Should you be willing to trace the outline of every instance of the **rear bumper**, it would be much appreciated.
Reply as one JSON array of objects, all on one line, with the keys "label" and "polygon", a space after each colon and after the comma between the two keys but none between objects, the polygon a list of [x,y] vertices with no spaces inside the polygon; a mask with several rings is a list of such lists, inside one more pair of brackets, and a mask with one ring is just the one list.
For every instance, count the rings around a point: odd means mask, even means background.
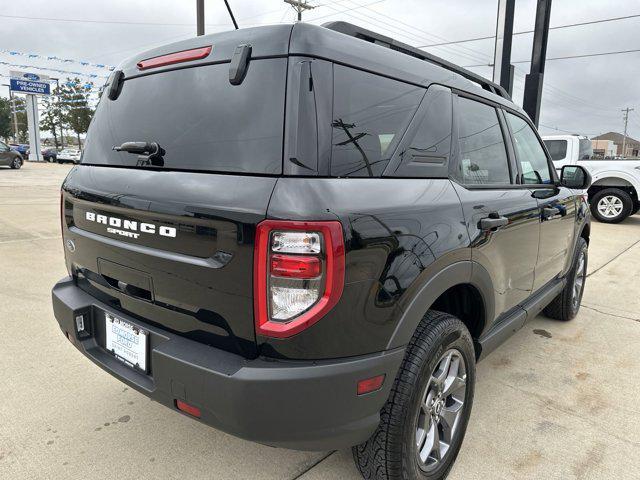
[{"label": "rear bumper", "polygon": [[[262,358],[252,360],[196,342],[148,325],[124,314],[101,302],[77,287],[71,278],[67,277],[56,284],[52,291],[54,314],[63,332],[82,353],[106,371],[147,396],[177,411],[175,401],[180,400],[200,408],[202,422],[239,437],[264,444],[301,450],[323,450],[343,448],[364,442],[373,432],[379,421],[379,411],[385,403],[404,354],[404,348],[368,356],[328,361],[284,361]],[[149,374],[144,374],[123,364],[103,348],[105,311],[110,313],[149,332]],[[360,396],[356,394],[357,381],[385,373],[386,378],[381,390]],[[90,334],[80,337],[76,333],[74,318],[83,313]]]}]

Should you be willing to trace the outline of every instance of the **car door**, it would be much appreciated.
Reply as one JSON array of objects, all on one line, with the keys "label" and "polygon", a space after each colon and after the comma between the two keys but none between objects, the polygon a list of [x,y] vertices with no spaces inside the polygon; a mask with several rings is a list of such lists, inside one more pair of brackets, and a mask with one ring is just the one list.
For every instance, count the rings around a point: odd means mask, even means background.
[{"label": "car door", "polygon": [[471,241],[473,261],[486,269],[493,282],[496,317],[521,303],[532,293],[538,250],[540,224],[537,202],[529,189],[516,183],[517,175],[510,142],[506,141],[508,132],[501,113],[495,106],[460,94],[454,98],[455,114],[454,133],[458,138],[455,165],[452,174],[454,185],[461,201]]},{"label": "car door", "polygon": [[11,163],[12,157],[10,150],[10,148],[4,143],[0,141],[0,165],[8,165]]},{"label": "car door", "polygon": [[534,128],[525,117],[514,112],[505,111],[505,116],[510,130],[521,183],[527,186],[531,191],[538,204],[540,220],[540,246],[535,269],[534,292],[562,274],[569,260],[574,236],[576,208],[574,195],[571,190],[560,186],[553,168],[553,164],[543,148],[542,143]]}]

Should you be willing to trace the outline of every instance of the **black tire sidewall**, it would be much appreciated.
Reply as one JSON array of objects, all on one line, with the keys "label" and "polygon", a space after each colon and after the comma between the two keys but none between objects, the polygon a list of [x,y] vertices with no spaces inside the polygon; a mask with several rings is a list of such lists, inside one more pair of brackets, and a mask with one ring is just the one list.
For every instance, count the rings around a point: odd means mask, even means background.
[{"label": "black tire sidewall", "polygon": [[[407,478],[426,479],[432,480],[445,478],[454,463],[463,442],[473,404],[475,380],[475,355],[472,340],[464,324],[453,317],[448,317],[453,320],[434,343],[430,346],[425,341],[421,346],[425,351],[417,382],[414,387],[405,412],[403,438],[402,440],[407,452],[403,457],[403,471],[408,473]],[[417,415],[427,383],[438,362],[448,349],[456,349],[461,353],[466,364],[467,386],[463,416],[446,459],[434,470],[428,474],[419,467],[416,457],[415,434]]]},{"label": "black tire sidewall", "polygon": [[[633,200],[629,194],[623,190],[616,188],[609,188],[598,191],[594,196],[591,202],[591,213],[599,222],[606,223],[617,223],[621,222],[629,216],[634,206]],[[623,202],[623,208],[621,212],[617,217],[609,218],[602,216],[599,212],[597,206],[599,201],[606,196],[616,196]]]}]

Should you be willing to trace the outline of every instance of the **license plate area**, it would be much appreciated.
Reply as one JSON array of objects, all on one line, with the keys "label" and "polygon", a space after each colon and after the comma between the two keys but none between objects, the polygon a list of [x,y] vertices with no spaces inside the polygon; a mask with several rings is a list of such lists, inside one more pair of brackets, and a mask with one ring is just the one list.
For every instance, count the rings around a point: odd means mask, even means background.
[{"label": "license plate area", "polygon": [[147,365],[148,333],[138,327],[120,319],[108,313],[105,313],[105,349],[115,356],[115,358],[119,360],[135,370],[141,371],[146,374],[148,370]]}]

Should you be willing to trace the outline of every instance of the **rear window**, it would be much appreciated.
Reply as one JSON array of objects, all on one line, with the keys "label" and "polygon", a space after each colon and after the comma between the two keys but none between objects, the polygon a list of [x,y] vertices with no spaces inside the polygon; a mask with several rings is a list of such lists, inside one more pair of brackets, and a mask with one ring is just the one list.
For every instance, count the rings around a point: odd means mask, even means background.
[{"label": "rear window", "polygon": [[568,142],[565,140],[544,140],[547,149],[553,161],[557,161],[565,159],[567,154],[567,146]]},{"label": "rear window", "polygon": [[334,95],[331,176],[380,176],[389,162],[392,153],[414,114],[426,89],[335,64],[334,69]]},{"label": "rear window", "polygon": [[164,168],[175,169],[264,174],[280,174],[282,170],[282,152],[286,75],[286,59],[251,60],[244,82],[234,86],[229,83],[229,63],[173,70],[125,80],[119,97],[113,101],[105,97],[101,100],[89,129],[82,164],[92,164],[135,167],[141,165],[139,155],[114,151],[113,147],[126,142],[156,142],[166,151],[163,156]]}]

